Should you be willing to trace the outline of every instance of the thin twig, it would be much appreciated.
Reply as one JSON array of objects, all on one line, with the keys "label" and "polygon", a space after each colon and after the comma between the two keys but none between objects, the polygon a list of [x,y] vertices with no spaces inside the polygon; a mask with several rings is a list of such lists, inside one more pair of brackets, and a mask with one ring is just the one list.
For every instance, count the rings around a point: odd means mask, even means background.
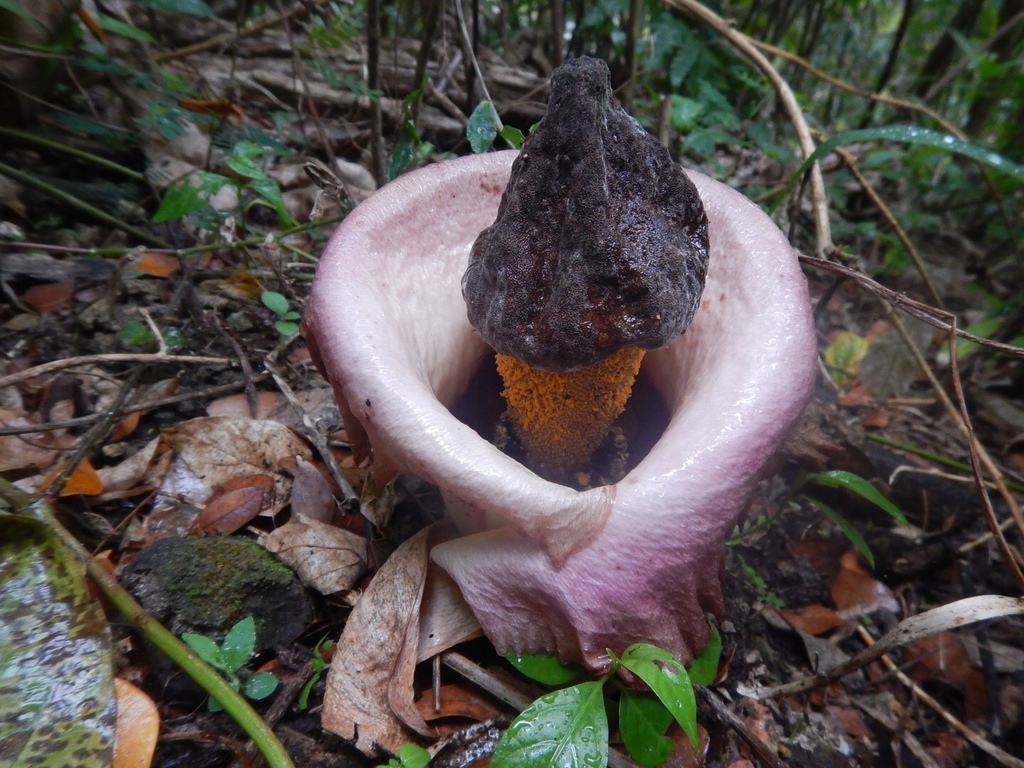
[{"label": "thin twig", "polygon": [[358,499],[358,495],[345,477],[337,463],[323,435],[300,404],[291,388],[280,373],[276,369],[269,359],[264,364],[280,390],[301,419],[302,432],[313,442],[318,452],[325,463],[332,478],[337,485],[346,502]]},{"label": "thin twig", "polygon": [[760,760],[773,768],[786,768],[786,764],[779,758],[775,749],[760,738],[738,717],[722,702],[716,693],[709,689],[701,686],[696,686],[694,689],[700,701],[710,708],[722,723],[735,731],[751,748]]},{"label": "thin twig", "polygon": [[944,309],[944,303],[919,252],[902,226],[881,197],[859,170],[856,157],[851,153],[844,149],[837,147],[835,151],[888,223],[910,256],[919,274],[924,282],[931,299],[939,309]]},{"label": "thin twig", "polygon": [[[663,0],[667,5],[697,17],[716,30],[734,47],[758,67],[773,85],[794,128],[804,157],[810,157],[816,147],[809,127],[801,109],[788,83],[746,35],[736,30],[721,17],[696,0]],[[819,164],[815,161],[810,170],[811,190],[816,232],[816,252],[820,255],[831,253],[834,247],[832,240],[824,182]]]},{"label": "thin twig", "polygon": [[238,362],[229,358],[215,357],[153,354],[109,353],[82,356],[49,362],[15,373],[0,377],[0,388],[8,386],[39,376],[47,375],[67,368],[97,364],[128,363],[169,364],[197,364],[230,365]]}]

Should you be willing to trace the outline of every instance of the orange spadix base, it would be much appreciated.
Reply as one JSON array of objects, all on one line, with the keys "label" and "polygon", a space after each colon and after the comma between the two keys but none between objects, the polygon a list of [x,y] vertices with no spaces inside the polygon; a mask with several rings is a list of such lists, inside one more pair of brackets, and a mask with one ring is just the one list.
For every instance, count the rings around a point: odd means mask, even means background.
[{"label": "orange spadix base", "polygon": [[643,358],[643,349],[626,347],[596,365],[566,373],[558,373],[536,370],[509,356],[497,354],[497,367],[504,384],[503,394],[508,404],[508,412],[514,429],[530,460],[544,470],[567,473],[580,469],[591,457],[624,409]]}]

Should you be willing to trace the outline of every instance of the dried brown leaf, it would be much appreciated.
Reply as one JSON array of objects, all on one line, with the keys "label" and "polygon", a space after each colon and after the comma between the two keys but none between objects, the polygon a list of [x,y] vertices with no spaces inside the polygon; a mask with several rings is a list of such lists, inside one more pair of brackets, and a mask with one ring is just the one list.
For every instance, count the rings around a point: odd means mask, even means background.
[{"label": "dried brown leaf", "polygon": [[366,570],[366,538],[357,534],[294,513],[289,521],[266,536],[262,541],[264,546],[295,571],[304,584],[326,595],[352,589]]}]

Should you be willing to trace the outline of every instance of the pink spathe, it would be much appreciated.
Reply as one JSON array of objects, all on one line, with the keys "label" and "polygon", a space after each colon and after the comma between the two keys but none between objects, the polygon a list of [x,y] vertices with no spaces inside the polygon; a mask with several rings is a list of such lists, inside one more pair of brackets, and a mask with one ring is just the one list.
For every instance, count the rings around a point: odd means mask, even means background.
[{"label": "pink spathe", "polygon": [[453,576],[485,631],[500,652],[552,652],[601,672],[608,667],[607,647],[619,652],[638,641],[661,645],[686,662],[708,639],[705,613],[722,614],[720,567],[725,541],[759,475],[810,397],[816,368],[816,344],[806,283],[795,253],[774,223],[749,200],[722,184],[690,171],[708,215],[711,245],[710,266],[701,307],[686,333],[665,347],[647,354],[642,367],[667,402],[670,422],[650,453],[618,484],[581,492],[544,480],[491,445],[447,410],[465,391],[473,373],[492,354],[468,322],[459,284],[476,234],[493,222],[515,152],[499,152],[435,164],[397,179],[355,209],[334,234],[321,259],[305,320],[311,349],[332,383],[357,452],[373,451],[375,480],[385,482],[396,472],[412,472],[436,484],[468,508],[510,524],[436,546],[431,557]]}]

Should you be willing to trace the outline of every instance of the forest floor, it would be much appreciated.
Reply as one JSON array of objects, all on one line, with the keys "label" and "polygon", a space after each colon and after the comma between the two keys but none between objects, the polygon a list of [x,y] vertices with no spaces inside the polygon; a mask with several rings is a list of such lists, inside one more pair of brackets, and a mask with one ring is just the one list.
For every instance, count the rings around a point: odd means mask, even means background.
[{"label": "forest floor", "polygon": [[[146,89],[99,77],[82,85],[84,98],[104,121],[138,131],[137,147],[119,151],[99,139],[75,142],[122,169],[102,169],[89,159],[9,135],[2,161],[112,215],[104,220],[24,179],[6,189],[0,247],[0,474],[25,490],[51,499],[61,522],[175,632],[204,633],[219,641],[242,612],[185,616],[147,576],[174,562],[169,581],[213,578],[192,561],[223,556],[206,550],[152,554],[155,542],[181,536],[201,542],[257,539],[300,572],[304,588],[245,580],[199,602],[240,599],[243,611],[275,626],[256,640],[257,665],[280,681],[274,693],[258,703],[298,766],[374,765],[351,741],[320,729],[326,678],[318,675],[355,602],[393,550],[445,514],[439,493],[410,479],[397,489],[386,529],[370,531],[356,499],[346,499],[338,478],[359,491],[367,470],[352,458],[337,407],[297,328],[319,252],[335,223],[376,187],[371,160],[371,101],[308,71],[296,79],[287,26],[272,26],[231,43],[231,55],[210,44],[223,29],[196,25],[164,57],[221,94],[232,81],[234,98],[176,105],[208,118],[201,128],[162,131]],[[775,477],[761,483],[727,549],[724,580],[728,611],[719,680],[699,698],[700,750],[693,751],[678,726],[669,731],[678,748],[667,765],[916,766],[1022,765],[1024,754],[1024,620],[1018,615],[953,631],[976,616],[954,608],[964,598],[1020,594],[993,539],[971,474],[969,441],[901,344],[891,320],[862,286],[808,266],[823,363],[815,398],[789,443],[791,458]],[[153,766],[251,765],[256,758],[244,735],[223,712],[207,712],[206,698],[111,608],[117,672],[156,702],[160,726]],[[409,697],[445,746],[434,765],[468,766],[491,754],[497,731],[518,713],[494,693],[503,683],[531,700],[541,693],[479,637],[456,646],[457,660],[480,671],[473,681],[444,664],[417,666]],[[404,135],[401,98],[412,91],[415,44],[385,40],[383,136],[418,164],[437,160],[440,151],[467,154],[460,66],[425,99],[418,136]],[[1024,486],[1024,445],[1017,409],[972,383],[968,391],[981,440],[1006,476],[1012,501]],[[504,122],[527,128],[543,115],[547,79],[525,63],[489,55],[480,62]],[[904,620],[940,606],[954,606],[925,631],[907,631],[885,656],[802,693],[766,696],[764,691],[850,660]],[[225,214],[215,214],[179,197],[163,223],[154,225],[150,185],[122,170],[166,179],[212,170],[231,182],[215,188]],[[844,470],[867,480],[906,515],[903,523],[851,489],[807,481],[809,473]],[[746,178],[778,172],[772,163],[721,149],[721,165]],[[949,375],[937,361],[943,333],[912,327],[949,392]],[[363,63],[354,46],[342,46],[331,64],[336,75],[358,77]],[[36,109],[22,128],[39,135],[55,133],[54,112]],[[881,397],[863,381],[888,379],[900,393]],[[1005,499],[990,489],[997,520],[1010,519]],[[797,248],[810,253],[809,235],[796,227]],[[258,555],[243,553],[240,571],[251,571]],[[438,681],[443,695],[438,709],[430,692]]]}]

